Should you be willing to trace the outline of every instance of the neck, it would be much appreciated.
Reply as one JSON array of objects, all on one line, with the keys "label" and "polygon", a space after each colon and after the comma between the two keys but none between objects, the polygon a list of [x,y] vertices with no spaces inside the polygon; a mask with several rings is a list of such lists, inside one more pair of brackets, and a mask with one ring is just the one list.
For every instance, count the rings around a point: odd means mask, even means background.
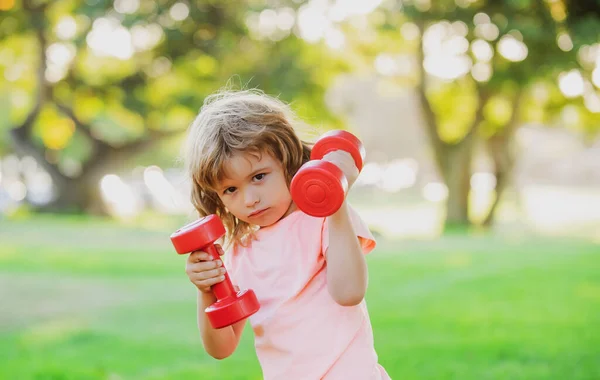
[{"label": "neck", "polygon": [[285,213],[284,214],[280,219],[280,220],[291,214],[293,211],[297,210],[297,208],[296,204],[292,201],[291,201],[289,206]]}]

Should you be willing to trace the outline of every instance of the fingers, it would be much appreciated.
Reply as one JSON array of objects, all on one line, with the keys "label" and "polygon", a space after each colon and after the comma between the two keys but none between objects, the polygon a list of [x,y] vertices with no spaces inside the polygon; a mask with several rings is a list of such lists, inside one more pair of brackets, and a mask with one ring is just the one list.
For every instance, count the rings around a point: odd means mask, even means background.
[{"label": "fingers", "polygon": [[186,271],[192,273],[197,273],[204,272],[217,269],[223,266],[221,260],[216,260],[212,261],[204,261],[193,263],[188,263],[186,266]]},{"label": "fingers", "polygon": [[223,281],[224,281],[225,277],[224,275],[219,275],[219,276],[207,278],[204,278],[193,276],[190,277],[190,281],[199,288],[207,292],[210,288],[212,286]]},{"label": "fingers", "polygon": [[337,150],[329,152],[328,153],[324,155],[322,159],[328,161],[330,161],[336,163],[348,162],[348,163],[352,162],[353,164],[354,160],[352,156],[349,152],[348,152],[341,150]]},{"label": "fingers", "polygon": [[224,280],[225,278],[225,268],[211,261],[212,262],[202,262],[189,265],[185,268],[190,281],[203,291],[209,291],[211,286]]},{"label": "fingers", "polygon": [[192,281],[201,281],[220,277],[225,275],[225,268],[220,267],[222,268],[210,269],[212,270],[207,270],[196,272],[193,271],[189,273],[189,276]]},{"label": "fingers", "polygon": [[188,257],[188,262],[196,262],[207,261],[212,260],[212,259],[211,255],[206,252],[202,251],[193,251]]},{"label": "fingers", "polygon": [[[191,282],[195,284],[198,288],[204,292],[210,292],[210,287],[224,280],[226,272],[221,259],[214,259],[212,255],[204,251],[193,251],[188,257],[185,270]],[[220,256],[223,255],[224,251],[220,245],[214,244]]]},{"label": "fingers", "polygon": [[[208,253],[204,251],[193,251],[189,256],[189,261],[195,262],[212,260],[212,256]],[[219,255],[221,256],[225,253],[221,245],[215,244],[215,248],[216,248]]]},{"label": "fingers", "polygon": [[331,162],[340,168],[344,173],[349,174],[355,172],[353,171],[358,171],[356,164],[351,154],[347,152],[338,150],[337,151],[333,151],[326,154],[322,159],[322,160]]}]

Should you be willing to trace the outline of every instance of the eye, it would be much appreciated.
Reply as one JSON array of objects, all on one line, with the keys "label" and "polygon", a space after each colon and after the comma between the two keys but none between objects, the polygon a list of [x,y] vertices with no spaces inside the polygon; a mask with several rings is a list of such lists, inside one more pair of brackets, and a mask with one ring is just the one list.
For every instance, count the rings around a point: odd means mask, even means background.
[{"label": "eye", "polygon": [[236,188],[234,187],[230,187],[226,189],[223,192],[223,194],[230,194],[234,192],[235,192]]},{"label": "eye", "polygon": [[266,173],[261,173],[256,175],[255,174],[254,179],[257,181],[261,181],[266,175]]}]

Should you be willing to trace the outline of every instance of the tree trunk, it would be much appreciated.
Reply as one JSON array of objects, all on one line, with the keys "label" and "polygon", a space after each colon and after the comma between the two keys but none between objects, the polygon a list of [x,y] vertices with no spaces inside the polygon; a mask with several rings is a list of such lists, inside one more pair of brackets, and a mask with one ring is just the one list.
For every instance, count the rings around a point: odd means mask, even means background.
[{"label": "tree trunk", "polygon": [[457,229],[463,229],[471,224],[469,217],[469,201],[471,168],[472,156],[473,150],[470,141],[464,141],[447,149],[444,163],[441,168],[443,177],[448,190],[448,194],[446,206],[446,216],[444,226],[444,231],[448,232]]},{"label": "tree trunk", "polygon": [[495,173],[496,181],[495,195],[487,215],[481,224],[486,227],[491,227],[496,219],[496,211],[502,197],[507,186],[508,178],[508,173],[499,170],[495,170],[494,175]]},{"label": "tree trunk", "polygon": [[41,148],[35,146],[34,143],[21,134],[19,129],[12,129],[10,133],[13,148],[20,157],[29,156],[35,159],[36,161],[51,178],[57,197],[48,204],[36,207],[38,211],[69,213],[77,213],[87,211],[92,211],[97,214],[104,214],[99,186],[100,177],[97,172],[86,172],[82,176],[74,178],[67,177],[59,170],[57,166],[47,161],[44,152]]},{"label": "tree trunk", "polygon": [[512,111],[511,116],[507,123],[502,130],[502,131],[493,135],[487,139],[487,147],[494,164],[494,173],[496,180],[495,196],[489,211],[482,224],[487,227],[491,226],[495,220],[497,208],[507,187],[510,182],[516,159],[514,152],[514,137],[519,124],[519,115],[522,104],[524,89],[520,87],[512,98]]},{"label": "tree trunk", "polygon": [[[425,50],[422,37],[417,50],[417,58],[420,78],[417,89],[426,132],[434,152],[434,158],[440,174],[443,178],[448,189],[447,208],[446,217],[444,223],[444,231],[447,232],[453,229],[463,229],[472,225],[469,216],[469,201],[471,170],[471,165],[475,140],[484,117],[484,108],[491,95],[489,89],[475,82],[478,104],[469,127],[464,137],[458,142],[453,144],[442,140],[438,132],[438,119],[427,96],[429,85],[428,75],[423,64],[425,57]],[[416,23],[423,34],[425,30],[425,23],[421,20]]]},{"label": "tree trunk", "polygon": [[62,178],[57,180],[53,179],[57,189],[57,197],[50,203],[37,209],[40,211],[63,213],[86,213],[96,215],[107,215],[107,210],[101,195],[100,183],[100,179],[86,174],[86,175],[75,178]]},{"label": "tree trunk", "polygon": [[492,226],[495,220],[497,208],[510,181],[515,161],[514,157],[511,151],[512,144],[507,135],[503,134],[499,135],[493,136],[487,141],[489,151],[494,163],[494,174],[496,178],[495,196],[491,206],[482,224],[487,227]]},{"label": "tree trunk", "polygon": [[[117,173],[123,170],[126,163],[137,154],[151,147],[153,143],[161,138],[184,132],[185,131],[153,131],[148,129],[145,136],[135,141],[124,142],[122,146],[113,146],[93,135],[90,127],[77,117],[72,104],[66,104],[57,97],[55,85],[49,84],[44,77],[47,69],[47,60],[46,53],[48,44],[46,33],[48,22],[45,11],[50,2],[42,2],[31,0],[23,0],[23,7],[30,19],[38,44],[37,52],[39,56],[36,79],[37,89],[34,106],[22,124],[10,130],[10,137],[15,151],[20,157],[31,156],[51,177],[57,196],[51,203],[37,208],[41,211],[64,212],[85,212],[97,214],[106,214],[106,209],[100,193],[100,181],[103,175],[112,172]],[[74,178],[67,176],[61,172],[56,164],[47,160],[46,155],[46,148],[35,143],[33,136],[33,126],[44,106],[49,103],[53,105],[63,114],[74,122],[77,131],[87,137],[93,146],[93,152],[87,162],[83,163],[82,174]],[[131,81],[135,81],[138,77],[127,77]],[[120,85],[127,87],[128,83],[124,82]],[[213,8],[217,13],[219,9]],[[71,67],[68,72],[72,74]]]}]

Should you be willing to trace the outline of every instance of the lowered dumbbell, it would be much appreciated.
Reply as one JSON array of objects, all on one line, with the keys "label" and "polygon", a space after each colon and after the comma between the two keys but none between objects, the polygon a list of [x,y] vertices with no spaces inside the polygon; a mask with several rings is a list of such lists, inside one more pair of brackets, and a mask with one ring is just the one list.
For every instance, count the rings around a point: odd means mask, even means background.
[{"label": "lowered dumbbell", "polygon": [[[236,293],[227,271],[223,281],[213,285],[210,289],[218,300],[204,310],[213,328],[217,329],[229,326],[250,316],[257,312],[261,308],[253,290],[242,290]],[[214,243],[226,233],[225,229],[220,219],[214,214],[199,219],[179,229],[170,236],[173,245],[178,254],[185,254],[197,251],[204,251],[211,255],[214,260],[220,259],[219,253]]]},{"label": "lowered dumbbell", "polygon": [[351,154],[360,173],[362,169],[365,157],[365,150],[361,141],[351,133],[341,130],[333,130],[322,135],[314,145],[311,152],[310,161],[304,164],[293,177],[290,186],[292,198],[300,210],[311,216],[320,217],[332,215],[340,208],[346,196],[348,188],[348,182],[342,170],[332,163],[321,159],[328,153],[337,150],[345,151]]}]

